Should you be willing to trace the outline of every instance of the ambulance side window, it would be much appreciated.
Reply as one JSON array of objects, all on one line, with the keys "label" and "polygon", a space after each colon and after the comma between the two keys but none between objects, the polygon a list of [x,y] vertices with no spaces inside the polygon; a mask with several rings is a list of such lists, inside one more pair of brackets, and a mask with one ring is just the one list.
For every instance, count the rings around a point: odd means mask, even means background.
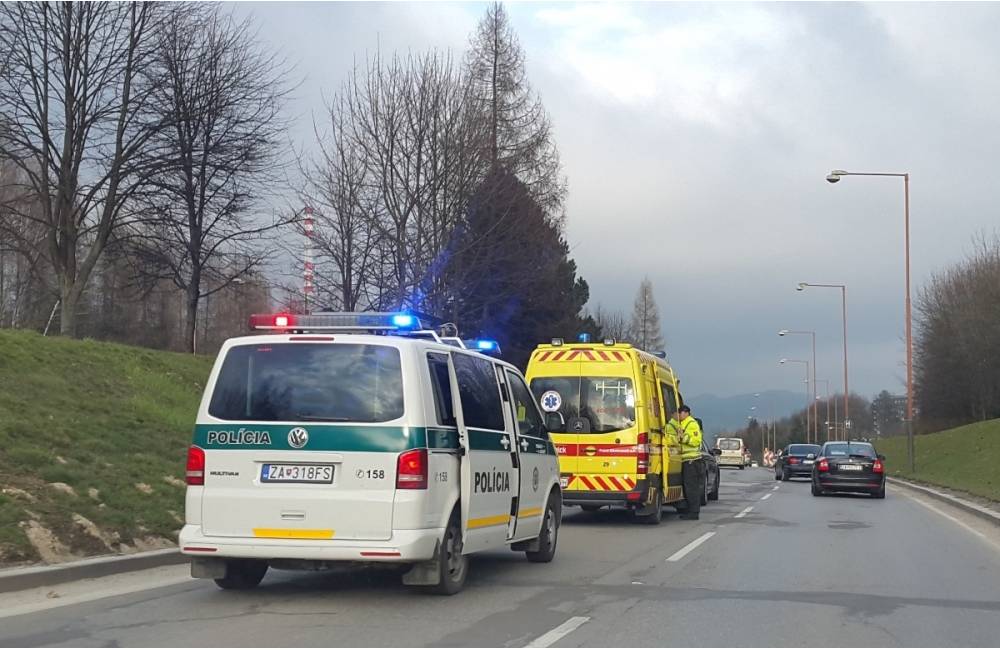
[{"label": "ambulance side window", "polygon": [[668,420],[675,413],[678,407],[676,395],[674,392],[673,387],[663,381],[660,384],[665,403],[665,414]]},{"label": "ambulance side window", "polygon": [[492,362],[465,354],[453,354],[453,360],[459,387],[461,402],[465,425],[471,428],[505,431],[505,427],[498,383]]},{"label": "ambulance side window", "polygon": [[438,424],[444,426],[456,426],[456,420],[454,415],[450,380],[449,376],[447,355],[442,354],[428,353],[428,365]]}]

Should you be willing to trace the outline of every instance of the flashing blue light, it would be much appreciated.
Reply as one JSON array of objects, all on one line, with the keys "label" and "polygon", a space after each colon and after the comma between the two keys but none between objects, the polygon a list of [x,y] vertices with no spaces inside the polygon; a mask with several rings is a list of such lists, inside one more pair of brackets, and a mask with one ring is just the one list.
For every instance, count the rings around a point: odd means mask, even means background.
[{"label": "flashing blue light", "polygon": [[402,328],[412,328],[415,324],[415,317],[409,314],[396,314],[392,316],[392,323],[395,327]]},{"label": "flashing blue light", "polygon": [[589,343],[590,341],[590,335],[587,333],[582,333],[578,335],[578,341],[581,343]]},{"label": "flashing blue light", "polygon": [[496,351],[498,347],[498,343],[493,340],[476,340],[476,348],[480,351],[487,352],[491,352]]}]

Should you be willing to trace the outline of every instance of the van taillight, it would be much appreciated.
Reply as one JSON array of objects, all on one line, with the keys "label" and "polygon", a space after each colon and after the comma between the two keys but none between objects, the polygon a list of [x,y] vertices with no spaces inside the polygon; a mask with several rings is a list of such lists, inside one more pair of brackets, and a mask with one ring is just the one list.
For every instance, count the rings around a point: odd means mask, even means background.
[{"label": "van taillight", "polygon": [[204,450],[196,446],[190,446],[188,451],[186,467],[186,479],[187,485],[204,485],[205,459],[205,454]]},{"label": "van taillight", "polygon": [[649,461],[650,449],[648,433],[639,433],[637,440],[637,474],[646,474],[649,470]]},{"label": "van taillight", "polygon": [[396,489],[426,489],[428,485],[428,453],[426,449],[415,449],[404,452],[398,457],[396,485]]}]

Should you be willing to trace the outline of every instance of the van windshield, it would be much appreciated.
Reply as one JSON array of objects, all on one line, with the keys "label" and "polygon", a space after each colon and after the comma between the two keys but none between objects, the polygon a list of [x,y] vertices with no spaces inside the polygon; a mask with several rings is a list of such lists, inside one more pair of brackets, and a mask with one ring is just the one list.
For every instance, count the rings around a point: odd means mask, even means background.
[{"label": "van windshield", "polygon": [[612,377],[577,377],[544,377],[532,379],[531,390],[545,414],[558,413],[563,417],[558,425],[551,416],[546,418],[550,431],[560,433],[604,433],[628,429],[635,425],[635,395],[630,378]]},{"label": "van windshield", "polygon": [[723,438],[718,441],[718,447],[723,450],[728,451],[737,451],[741,450],[742,446],[742,441],[739,439],[727,438]]},{"label": "van windshield", "polygon": [[357,422],[361,423],[382,422],[397,419],[403,415],[403,395],[400,356],[396,348],[380,345],[340,344],[271,343],[235,346],[228,351],[214,388],[209,406],[209,414],[222,420]]}]

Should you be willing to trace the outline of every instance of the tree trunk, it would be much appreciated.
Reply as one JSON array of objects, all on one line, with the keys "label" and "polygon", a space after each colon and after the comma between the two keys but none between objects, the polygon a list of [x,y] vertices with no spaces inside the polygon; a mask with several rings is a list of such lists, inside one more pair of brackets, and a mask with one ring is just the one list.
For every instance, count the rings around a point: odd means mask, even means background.
[{"label": "tree trunk", "polygon": [[193,280],[186,289],[186,310],[185,333],[185,343],[186,351],[192,353],[196,353],[196,326],[200,291],[198,283]]}]

